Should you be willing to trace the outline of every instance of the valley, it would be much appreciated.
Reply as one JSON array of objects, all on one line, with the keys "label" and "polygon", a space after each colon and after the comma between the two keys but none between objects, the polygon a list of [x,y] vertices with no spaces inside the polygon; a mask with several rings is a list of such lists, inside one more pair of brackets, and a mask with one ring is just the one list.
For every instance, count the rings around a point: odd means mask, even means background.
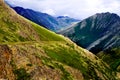
[{"label": "valley", "polygon": [[[4,0],[0,0],[0,13],[1,11],[0,18],[0,67],[0,79],[13,80],[118,80],[120,79],[119,64],[119,55],[120,49],[115,47],[119,45],[119,27],[115,27],[119,25],[119,18],[117,15],[113,14],[109,15],[111,13],[104,13],[106,17],[107,14],[107,19],[110,19],[115,18],[113,21],[115,22],[110,29],[99,26],[97,28],[93,26],[91,31],[91,21],[91,19],[95,18],[99,20],[93,25],[96,25],[102,21],[98,19],[101,19],[102,14],[96,14],[101,18],[91,17],[86,20],[82,21],[79,23],[74,27],[70,27],[69,29],[61,31],[61,34],[56,34],[56,33],[49,30],[44,26],[39,24],[39,25],[23,17],[16,12],[5,3]],[[99,47],[96,47],[100,45],[100,49],[100,50],[97,51],[96,55],[86,49],[82,48],[84,46],[80,44],[81,45],[78,44],[80,40],[78,39],[82,37],[81,42],[85,42],[85,48],[90,44],[101,41],[102,44],[97,44],[96,46],[95,44],[95,49]],[[111,44],[113,49],[109,49],[112,51],[105,51],[104,52],[103,47],[107,50],[107,48],[104,44],[111,46]],[[105,34],[109,34],[106,38]],[[78,43],[74,41],[75,40],[79,41],[78,42]],[[106,18],[103,22],[107,21]],[[104,32],[105,28],[106,29],[108,30]],[[104,25],[109,23],[106,22]],[[96,34],[96,35],[93,36],[92,34]],[[97,35],[100,33],[101,33],[101,35]],[[94,20],[92,23],[95,22]],[[110,17],[113,16],[115,17]],[[88,23],[85,22],[87,21]],[[82,28],[81,26],[82,23]],[[115,43],[110,43],[113,42]],[[115,46],[114,48],[113,45]]]}]

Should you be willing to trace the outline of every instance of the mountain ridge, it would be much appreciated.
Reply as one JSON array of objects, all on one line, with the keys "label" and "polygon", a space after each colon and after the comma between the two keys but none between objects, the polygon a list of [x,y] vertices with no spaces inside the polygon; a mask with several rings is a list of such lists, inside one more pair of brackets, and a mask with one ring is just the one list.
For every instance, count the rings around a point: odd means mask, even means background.
[{"label": "mountain ridge", "polygon": [[31,80],[29,79],[36,80],[42,79],[63,80],[77,80],[82,79],[80,80],[85,80],[94,79],[92,80],[101,79],[105,80],[107,79],[111,79],[113,80],[118,79],[115,73],[108,65],[93,54],[90,52],[78,46],[70,40],[69,39],[54,33],[48,30],[43,27],[36,24],[22,17],[15,12],[4,3],[3,4],[0,0],[0,10],[1,11],[0,18],[0,44],[0,64],[1,62],[0,68],[1,72],[0,73],[0,79],[17,80]]},{"label": "mountain ridge", "polygon": [[65,28],[69,26],[74,22],[80,21],[79,20],[67,17],[62,16],[60,17],[54,17],[46,13],[44,13],[32,10],[33,9],[25,9],[21,7],[17,6],[16,7],[12,7],[17,13],[26,18],[40,25],[41,25],[50,30],[57,32],[57,31],[63,29],[61,28]]},{"label": "mountain ridge", "polygon": [[120,38],[119,40],[120,34],[119,32],[120,28],[120,18],[117,14],[106,12],[108,13],[101,13],[101,14],[99,13],[92,16],[78,23],[72,27],[66,30],[61,31],[60,33],[68,37],[73,41],[77,43],[79,45],[85,48],[86,48],[91,51],[96,53],[102,50],[104,50],[108,49],[112,47],[115,47],[120,46]]}]

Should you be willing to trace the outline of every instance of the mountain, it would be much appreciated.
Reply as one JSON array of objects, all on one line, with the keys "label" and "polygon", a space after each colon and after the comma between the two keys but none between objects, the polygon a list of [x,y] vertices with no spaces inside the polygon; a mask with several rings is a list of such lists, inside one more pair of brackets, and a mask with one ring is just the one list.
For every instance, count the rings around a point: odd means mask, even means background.
[{"label": "mountain", "polygon": [[92,16],[78,23],[67,29],[60,32],[58,32],[68,37],[73,41],[78,44],[78,45],[83,47],[95,53],[97,53],[103,50],[108,50],[106,49],[118,47],[120,46],[120,18],[117,14],[106,12],[108,13],[99,13]]},{"label": "mountain", "polygon": [[57,20],[61,27],[62,26],[66,26],[64,27],[57,31],[57,32],[61,30],[65,30],[63,29],[67,28],[73,24],[80,21],[81,20],[79,20],[72,18],[71,18],[67,16],[59,16],[58,15]]},{"label": "mountain", "polygon": [[25,9],[21,7],[12,7],[17,13],[26,18],[40,25],[41,25],[50,30],[55,31],[55,32],[60,30],[69,26],[73,23],[76,22],[80,21],[79,20],[71,18],[65,16],[61,16],[57,17],[57,18],[52,16],[45,13],[38,12],[30,9]]},{"label": "mountain", "polygon": [[13,10],[4,3],[4,0],[0,0],[0,13],[1,11],[0,18],[0,68],[0,79],[5,80],[3,79],[12,80],[50,80],[90,80],[88,79],[97,80],[114,80],[118,79],[117,75],[115,73],[107,64],[90,52],[78,46],[67,38],[64,37],[48,30],[26,19],[19,15]]}]

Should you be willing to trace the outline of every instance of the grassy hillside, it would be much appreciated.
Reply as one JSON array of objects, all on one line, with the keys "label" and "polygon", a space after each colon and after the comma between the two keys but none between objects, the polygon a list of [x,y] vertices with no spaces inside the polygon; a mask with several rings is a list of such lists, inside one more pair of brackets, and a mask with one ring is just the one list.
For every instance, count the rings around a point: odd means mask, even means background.
[{"label": "grassy hillside", "polygon": [[103,51],[97,54],[97,56],[107,63],[108,64],[109,64],[112,69],[117,72],[120,72],[120,47],[116,48],[114,48],[108,51]]},{"label": "grassy hillside", "polygon": [[26,41],[35,40],[50,41],[57,41],[61,40],[60,41],[64,39],[58,35],[57,35],[54,33],[49,31],[44,28],[38,26],[38,25],[31,22],[16,14],[15,11],[14,11],[7,6],[4,6],[4,4],[1,4],[0,9],[1,14],[0,17],[0,25],[1,23],[0,30],[1,33],[0,34],[1,35],[0,37],[0,41],[3,42],[9,42],[7,41],[11,42]]},{"label": "grassy hillside", "polygon": [[108,51],[103,51],[97,54],[97,56],[98,56],[106,62],[111,65],[112,68],[116,70],[120,63],[120,58],[119,60],[120,54],[120,46],[119,48],[115,48]]},{"label": "grassy hillside", "polygon": [[[6,77],[11,80],[17,79],[18,80],[22,80],[23,78],[26,80],[32,79],[34,80],[43,79],[62,80],[87,80],[91,79],[95,80],[100,79],[104,80],[109,79],[107,80],[111,79],[116,80],[116,77],[114,73],[107,64],[106,64],[91,53],[81,48],[80,48],[73,43],[69,43],[53,41],[47,42],[49,41],[43,41],[39,42],[31,42],[15,43],[11,43],[6,45],[4,44],[0,46],[1,54],[2,55],[0,58],[2,59],[1,61],[2,65],[1,69],[7,72],[4,74],[1,72],[0,74],[5,77],[0,77],[6,79]],[[6,56],[4,55],[8,55],[8,57]],[[8,73],[12,72],[11,73],[11,74]]]},{"label": "grassy hillside", "polygon": [[11,9],[8,6],[4,4],[3,0],[0,0],[0,13],[1,11],[0,18],[0,64],[1,62],[0,69],[0,79],[17,80],[68,80],[115,80],[118,78],[117,77],[111,68],[104,62],[90,52],[84,49],[79,47],[68,39],[63,37],[43,28],[43,27],[37,25],[29,21],[18,15]]}]

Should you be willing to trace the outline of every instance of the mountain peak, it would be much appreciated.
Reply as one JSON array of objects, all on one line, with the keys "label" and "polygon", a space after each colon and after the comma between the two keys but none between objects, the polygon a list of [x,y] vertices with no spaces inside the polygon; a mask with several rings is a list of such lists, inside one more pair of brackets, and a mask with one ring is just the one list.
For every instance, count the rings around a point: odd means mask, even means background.
[{"label": "mountain peak", "polygon": [[[104,12],[106,13],[98,13],[94,14],[97,16],[108,17],[112,16],[110,17],[113,18],[115,17],[116,18],[120,18],[117,14],[108,12]],[[94,16],[94,15],[93,14],[93,16]]]},{"label": "mountain peak", "polygon": [[48,29],[56,32],[71,25],[73,22],[76,22],[79,21],[73,18],[69,18],[68,16],[59,16],[59,18],[57,18],[46,13],[44,13],[32,10],[33,9],[26,9],[18,6],[16,7],[12,7],[17,13],[26,18],[38,24],[43,26]]},{"label": "mountain peak", "polygon": [[70,18],[67,16],[59,16],[56,18]]},{"label": "mountain peak", "polygon": [[54,80],[58,80],[62,79],[67,80],[87,80],[91,79],[93,80],[97,80],[97,78],[104,80],[117,80],[114,78],[116,78],[114,73],[110,67],[90,52],[78,46],[68,39],[55,33],[48,30],[22,17],[16,13],[15,12],[14,14],[12,9],[6,5],[5,7],[0,5],[0,13],[1,11],[0,18],[0,68],[0,79],[5,80],[3,79],[10,80],[36,80],[43,79],[48,80],[46,79]]},{"label": "mountain peak", "polygon": [[103,14],[104,15],[109,14],[113,14],[109,12],[105,12],[103,13],[95,13],[98,15]]},{"label": "mountain peak", "polygon": [[96,53],[102,50],[107,50],[107,49],[120,46],[120,38],[119,40],[120,32],[120,17],[116,14],[107,12],[105,13],[98,13],[86,19],[85,19],[67,30],[60,31],[62,32],[60,33],[68,37],[75,42],[80,46],[81,46],[95,53]]}]

